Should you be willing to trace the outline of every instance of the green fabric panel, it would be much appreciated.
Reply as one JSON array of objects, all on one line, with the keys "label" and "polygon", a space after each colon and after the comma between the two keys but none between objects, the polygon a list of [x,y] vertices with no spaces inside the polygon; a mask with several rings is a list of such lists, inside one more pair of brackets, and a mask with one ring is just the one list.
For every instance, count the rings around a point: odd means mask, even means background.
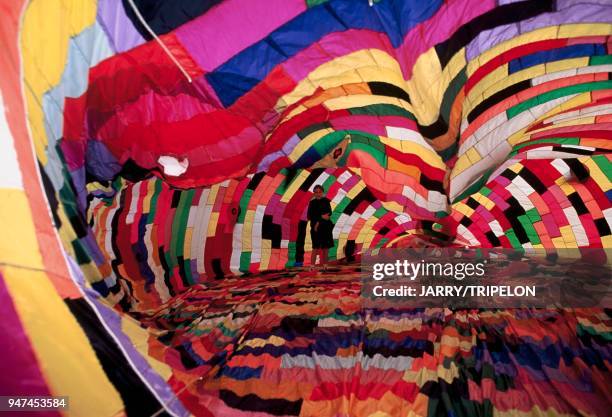
[{"label": "green fabric panel", "polygon": [[602,55],[600,56],[594,56],[590,57],[589,64],[589,66],[602,65],[611,64],[612,62],[612,55]]},{"label": "green fabric panel", "polygon": [[239,203],[240,211],[239,215],[237,219],[237,223],[242,224],[244,223],[245,218],[247,211],[248,204],[252,196],[253,192],[253,190],[249,189],[245,189],[244,193],[243,194],[240,199]]},{"label": "green fabric panel", "polygon": [[534,207],[526,212],[526,214],[529,219],[532,223],[535,223],[541,221],[541,218],[538,212],[537,208]]},{"label": "green fabric panel", "polygon": [[150,201],[150,216],[151,222],[154,218],[157,210],[157,204],[159,197],[160,194],[162,190],[162,182],[160,179],[156,179],[154,185],[154,191]]},{"label": "green fabric panel", "polygon": [[85,264],[91,261],[91,259],[84,246],[79,239],[75,239],[71,243],[73,247],[76,258],[77,263],[80,264]]},{"label": "green fabric panel", "polygon": [[594,162],[595,162],[598,166],[610,182],[611,180],[612,182],[612,163],[603,155],[597,155],[593,157]]},{"label": "green fabric panel", "polygon": [[[368,144],[351,142],[347,147],[347,151],[341,159],[346,159],[352,150],[361,150],[371,155],[378,162],[380,166],[386,168],[386,155],[384,152],[377,149],[373,147]],[[343,164],[346,164],[346,161],[343,161]]]},{"label": "green fabric panel", "polygon": [[578,84],[553,90],[524,101],[519,104],[509,108],[506,112],[508,119],[512,118],[524,111],[536,106],[558,98],[574,94],[584,93],[590,91],[595,91],[612,88],[612,81],[602,81],[600,82],[594,82]]},{"label": "green fabric panel", "polygon": [[519,221],[523,227],[529,239],[532,244],[537,244],[541,243],[540,239],[536,231],[533,226],[531,219],[527,215],[522,215],[517,217]]},{"label": "green fabric panel", "polygon": [[191,285],[196,284],[197,281],[194,278],[191,267],[191,262],[189,258],[184,258],[183,263],[186,277],[188,281]]},{"label": "green fabric panel", "polygon": [[515,230],[509,229],[504,233],[510,242],[513,248],[522,248],[522,246],[519,241],[514,231]]},{"label": "green fabric panel", "polygon": [[308,8],[310,8],[327,2],[330,0],[306,0],[306,4]]},{"label": "green fabric panel", "polygon": [[195,192],[194,188],[185,192],[181,192],[180,199],[173,218],[172,229],[171,252],[176,257],[184,255],[184,249],[186,230],[190,209]]},{"label": "green fabric panel", "polygon": [[240,256],[240,265],[239,267],[240,271],[244,272],[248,272],[249,270],[251,259],[251,252],[249,251],[247,252],[242,252]]},{"label": "green fabric panel", "polygon": [[374,216],[378,218],[382,218],[388,211],[386,208],[382,207],[380,207],[375,211]]},{"label": "green fabric panel", "polygon": [[478,192],[484,187],[493,171],[492,169],[491,169],[484,172],[478,180],[470,186],[453,201],[452,204],[454,204],[468,197],[469,196]]},{"label": "green fabric panel", "polygon": [[535,144],[552,144],[554,145],[559,144],[580,145],[580,138],[573,137],[571,138],[549,138],[530,141],[523,143],[518,144],[514,146],[509,156],[510,157],[514,156],[514,155],[518,154],[521,149]]},{"label": "green fabric panel", "polygon": [[386,116],[400,116],[408,118],[412,120],[416,120],[415,116],[410,112],[399,106],[394,105],[390,104],[375,104],[367,106],[357,107],[348,109],[349,113],[353,115],[363,115]]},{"label": "green fabric panel", "polygon": [[464,67],[455,77],[451,82],[448,87],[444,94],[440,109],[440,114],[443,119],[447,122],[449,121],[452,105],[455,100],[458,93],[463,87],[467,81],[466,68]]},{"label": "green fabric panel", "polygon": [[317,140],[313,145],[312,148],[316,150],[321,156],[325,155],[332,151],[344,138],[347,134],[344,130],[330,133]]}]

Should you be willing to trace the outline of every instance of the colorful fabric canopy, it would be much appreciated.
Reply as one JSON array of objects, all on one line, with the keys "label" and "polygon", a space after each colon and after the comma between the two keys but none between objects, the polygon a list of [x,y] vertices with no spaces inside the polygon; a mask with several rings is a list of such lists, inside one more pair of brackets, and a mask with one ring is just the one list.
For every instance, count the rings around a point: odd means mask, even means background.
[{"label": "colorful fabric canopy", "polygon": [[610,318],[605,310],[369,311],[359,309],[358,273],[349,266],[324,277],[280,271],[309,264],[311,245],[306,209],[315,185],[321,184],[332,204],[335,242],[330,259],[352,259],[370,249],[405,245],[416,234],[443,245],[531,249],[612,248],[612,5],[606,0],[446,0],[328,0],[122,0],[1,0],[0,135],[0,292],[5,310],[4,333],[16,348],[6,350],[1,395],[32,393],[70,396],[70,415],[152,414],[159,410],[172,415],[305,415],[413,416],[532,415],[607,415],[610,395]]}]

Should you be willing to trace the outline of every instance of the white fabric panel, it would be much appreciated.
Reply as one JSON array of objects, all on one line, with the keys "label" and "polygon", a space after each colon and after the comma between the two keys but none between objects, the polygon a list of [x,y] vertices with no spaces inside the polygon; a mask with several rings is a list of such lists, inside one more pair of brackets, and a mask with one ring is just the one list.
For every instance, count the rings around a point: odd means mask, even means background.
[{"label": "white fabric panel", "polygon": [[0,93],[0,188],[6,188],[19,189],[23,190],[22,174],[18,164],[17,155],[14,145],[14,139],[10,131],[6,117],[4,104],[2,95]]}]

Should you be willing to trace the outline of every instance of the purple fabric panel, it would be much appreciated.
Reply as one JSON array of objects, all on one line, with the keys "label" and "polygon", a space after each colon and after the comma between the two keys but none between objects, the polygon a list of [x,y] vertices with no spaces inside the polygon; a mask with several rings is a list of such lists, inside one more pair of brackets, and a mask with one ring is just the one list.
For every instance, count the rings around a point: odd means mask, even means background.
[{"label": "purple fabric panel", "polygon": [[177,37],[201,68],[208,72],[213,70],[239,52],[262,39],[274,30],[306,10],[306,2],[302,0],[283,0],[249,1],[229,0],[218,5],[199,17],[177,28],[175,32]]},{"label": "purple fabric panel", "polygon": [[612,12],[612,5],[609,1],[606,6],[591,3],[593,2],[578,4],[578,1],[565,1],[561,0],[557,3],[560,11],[552,13],[546,13],[536,17],[517,24],[512,24],[501,26],[491,30],[480,33],[466,48],[466,56],[468,61],[472,60],[483,52],[494,47],[499,44],[521,34],[536,30],[544,27],[553,26],[561,24],[584,23],[609,23]]},{"label": "purple fabric panel", "polygon": [[123,52],[141,44],[146,42],[134,27],[125,13],[121,0],[98,0],[98,21],[105,31],[109,38],[109,43],[116,52]]},{"label": "purple fabric panel", "polygon": [[270,164],[279,158],[289,155],[293,149],[297,146],[301,139],[296,135],[294,135],[283,145],[282,150],[266,155],[262,160],[259,165],[257,169],[259,171],[265,171],[269,169]]},{"label": "purple fabric panel", "polygon": [[80,287],[84,290],[86,298],[92,308],[98,313],[101,320],[119,343],[129,360],[134,366],[135,370],[141,378],[143,378],[154,391],[163,404],[167,404],[168,409],[176,416],[188,416],[189,412],[185,410],[181,403],[175,396],[172,390],[163,378],[152,369],[148,363],[134,347],[132,342],[123,332],[121,326],[121,318],[117,312],[109,308],[105,303],[101,302],[99,294],[94,290],[86,287],[82,272],[74,260],[68,255],[66,255],[73,276]]}]

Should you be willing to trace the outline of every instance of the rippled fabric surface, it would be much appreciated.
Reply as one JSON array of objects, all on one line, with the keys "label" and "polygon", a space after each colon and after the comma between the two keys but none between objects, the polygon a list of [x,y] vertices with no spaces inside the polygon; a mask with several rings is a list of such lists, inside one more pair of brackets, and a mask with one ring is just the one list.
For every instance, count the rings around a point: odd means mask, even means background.
[{"label": "rippled fabric surface", "polygon": [[329,259],[350,261],[369,249],[411,245],[416,236],[438,245],[519,248],[612,248],[612,80],[612,5],[606,0],[446,0],[349,0],[133,0],[18,0],[2,2],[0,93],[0,288],[6,337],[18,348],[2,351],[7,372],[0,372],[2,394],[23,393],[70,395],[73,415],[150,415],[160,410],[170,415],[436,416],[511,415],[607,415],[610,404],[610,320],[607,310],[367,311],[358,308],[357,274],[350,265],[320,277],[304,273],[312,249],[305,211],[315,185],[322,184],[331,202],[334,244]]}]

